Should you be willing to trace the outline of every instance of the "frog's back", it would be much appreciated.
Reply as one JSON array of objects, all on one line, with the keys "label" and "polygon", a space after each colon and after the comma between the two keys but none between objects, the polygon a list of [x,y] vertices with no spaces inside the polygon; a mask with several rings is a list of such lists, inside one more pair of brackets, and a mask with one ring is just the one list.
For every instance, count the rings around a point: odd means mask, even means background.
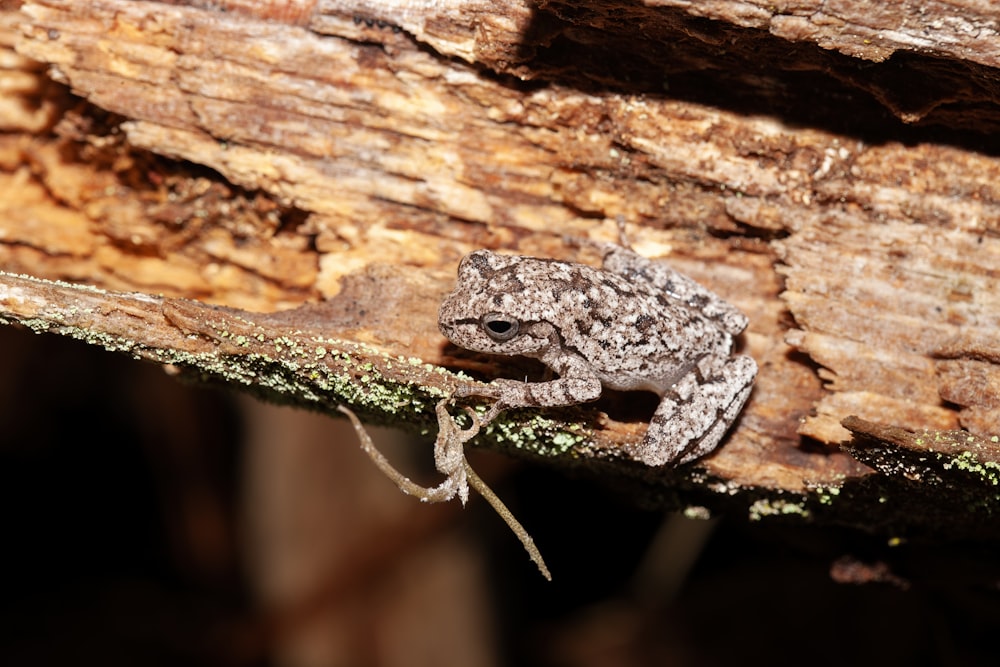
[{"label": "frog's back", "polygon": [[518,300],[524,309],[518,315],[526,320],[549,321],[560,331],[564,345],[586,359],[605,385],[623,389],[642,387],[661,389],[673,383],[675,375],[686,371],[692,360],[729,344],[729,336],[696,310],[674,299],[651,284],[641,281],[633,282],[617,274],[585,265],[524,257],[518,267],[521,272],[518,280],[524,287]]}]

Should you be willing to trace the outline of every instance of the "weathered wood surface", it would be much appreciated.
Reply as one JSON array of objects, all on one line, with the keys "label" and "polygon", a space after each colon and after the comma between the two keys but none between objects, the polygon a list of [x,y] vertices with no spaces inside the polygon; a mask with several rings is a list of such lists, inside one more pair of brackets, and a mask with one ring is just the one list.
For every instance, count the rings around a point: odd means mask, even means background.
[{"label": "weathered wood surface", "polygon": [[[27,3],[2,15],[8,133],[0,138],[0,267],[13,272],[187,298],[255,311],[281,310],[330,297],[339,316],[309,321],[309,331],[379,350],[358,363],[400,357],[492,375],[516,376],[524,370],[459,353],[435,333],[436,304],[463,253],[482,246],[544,256],[578,258],[565,236],[614,238],[614,216],[624,215],[638,251],[663,258],[721,293],[751,316],[743,345],[762,368],[749,406],[722,451],[678,479],[664,473],[660,485],[688,484],[687,502],[717,503],[733,490],[748,489],[759,514],[792,511],[771,502],[786,493],[809,501],[791,508],[821,514],[830,503],[826,490],[861,483],[870,470],[840,448],[852,435],[840,422],[850,416],[887,425],[935,431],[970,430],[987,451],[998,429],[1000,374],[1000,163],[996,160],[998,13],[981,3],[808,3],[690,2],[628,3],[150,2],[51,0]],[[624,439],[642,437],[642,417],[626,397],[614,396],[587,411],[556,413],[556,419],[583,419],[588,439],[571,452],[607,452]],[[212,314],[189,304],[207,341]],[[51,80],[62,82],[90,104],[76,106]],[[387,419],[391,404],[371,401],[366,412]],[[4,278],[7,291],[49,289]],[[412,380],[390,374],[382,377],[394,387]],[[8,298],[4,317],[20,317]]]}]

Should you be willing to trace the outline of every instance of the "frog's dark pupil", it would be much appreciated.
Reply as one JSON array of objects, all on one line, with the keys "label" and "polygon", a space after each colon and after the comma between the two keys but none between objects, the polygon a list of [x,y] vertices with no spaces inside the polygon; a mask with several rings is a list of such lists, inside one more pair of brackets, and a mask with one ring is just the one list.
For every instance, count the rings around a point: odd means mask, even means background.
[{"label": "frog's dark pupil", "polygon": [[501,342],[509,340],[517,334],[519,325],[517,320],[503,315],[499,313],[488,313],[482,317],[481,324],[486,333],[496,341]]},{"label": "frog's dark pupil", "polygon": [[510,322],[498,321],[488,322],[487,325],[491,331],[499,335],[503,335],[510,330],[512,326]]}]

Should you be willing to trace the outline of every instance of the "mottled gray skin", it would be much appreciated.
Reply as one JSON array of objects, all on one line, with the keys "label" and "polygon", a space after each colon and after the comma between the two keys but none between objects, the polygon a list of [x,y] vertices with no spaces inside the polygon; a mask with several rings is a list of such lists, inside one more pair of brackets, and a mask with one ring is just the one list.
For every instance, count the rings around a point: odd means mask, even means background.
[{"label": "mottled gray skin", "polygon": [[597,244],[604,254],[603,269],[547,259],[500,255],[483,249],[470,254],[460,263],[456,288],[442,303],[438,323],[443,334],[457,346],[480,352],[537,358],[559,376],[556,380],[534,383],[497,379],[484,388],[467,388],[461,395],[479,395],[498,399],[486,421],[503,409],[528,406],[565,406],[596,400],[605,386],[617,390],[650,390],[662,397],[642,443],[628,450],[629,456],[650,466],[687,463],[713,451],[746,402],[758,368],[749,356],[732,356],[733,338],[744,330],[748,320],[739,310],[687,277],[615,244]]}]

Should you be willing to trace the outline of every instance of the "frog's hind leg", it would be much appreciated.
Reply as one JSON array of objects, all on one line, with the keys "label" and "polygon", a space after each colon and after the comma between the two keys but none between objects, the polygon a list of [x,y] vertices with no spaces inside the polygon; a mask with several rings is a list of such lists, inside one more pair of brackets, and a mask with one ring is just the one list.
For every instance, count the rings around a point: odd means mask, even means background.
[{"label": "frog's hind leg", "polygon": [[739,414],[751,392],[757,368],[753,359],[747,356],[738,356],[726,360],[717,374],[707,380],[700,380],[696,372],[689,373],[664,395],[655,413],[642,443],[629,449],[629,453],[637,460],[650,466],[677,465],[693,461],[712,452],[716,448],[729,427]]},{"label": "frog's hind leg", "polygon": [[[746,402],[752,390],[752,382],[742,387],[732,398],[726,406],[719,409],[719,417],[702,438],[686,451],[677,462],[677,464],[688,463],[707,455],[716,449],[727,431],[738,416]],[[751,361],[749,357],[737,357],[736,360],[742,359]],[[756,374],[756,364],[752,363],[752,370]]]}]

